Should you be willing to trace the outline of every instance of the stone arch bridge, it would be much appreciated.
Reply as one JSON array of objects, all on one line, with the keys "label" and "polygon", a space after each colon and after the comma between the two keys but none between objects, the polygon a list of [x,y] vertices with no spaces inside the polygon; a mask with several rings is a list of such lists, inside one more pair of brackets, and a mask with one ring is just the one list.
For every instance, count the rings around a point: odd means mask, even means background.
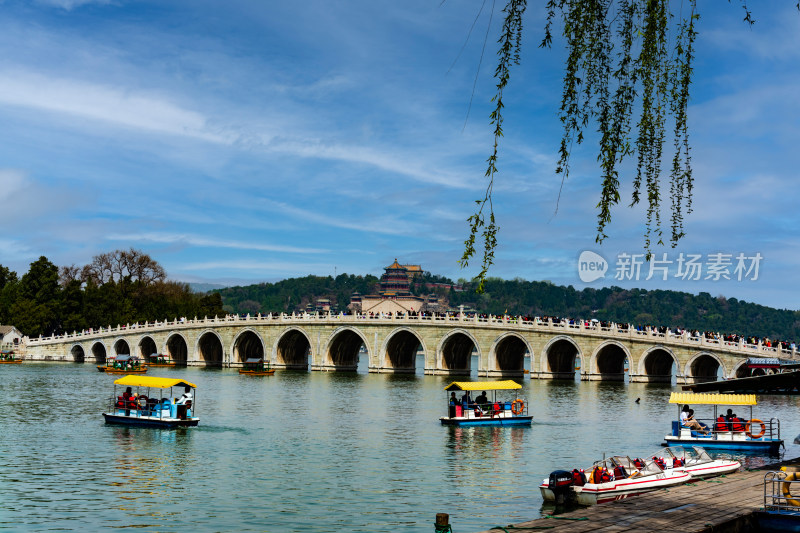
[{"label": "stone arch bridge", "polygon": [[169,354],[177,363],[194,366],[234,367],[253,357],[270,360],[275,368],[328,371],[356,371],[360,357],[367,356],[369,372],[416,373],[418,354],[424,361],[424,374],[468,375],[475,370],[480,377],[522,377],[529,373],[532,379],[572,379],[622,381],[627,373],[631,382],[691,383],[744,375],[746,358],[756,356],[797,359],[796,351],[651,331],[638,331],[626,325],[601,326],[595,322],[570,322],[502,316],[465,316],[459,314],[435,317],[316,314],[272,314],[261,316],[230,315],[222,318],[186,319],[120,326],[38,339],[24,339],[24,357],[30,360],[104,363],[107,357],[123,354],[144,356],[156,353]]}]

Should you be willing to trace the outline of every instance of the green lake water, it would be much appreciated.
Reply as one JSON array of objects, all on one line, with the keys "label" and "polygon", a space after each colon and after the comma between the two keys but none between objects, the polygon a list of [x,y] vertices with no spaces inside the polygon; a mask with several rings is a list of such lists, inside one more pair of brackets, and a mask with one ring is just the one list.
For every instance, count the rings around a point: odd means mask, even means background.
[{"label": "green lake water", "polygon": [[[432,532],[436,512],[449,512],[455,533],[467,533],[538,517],[545,509],[537,486],[551,470],[588,466],[607,452],[643,456],[658,449],[678,409],[666,402],[673,387],[661,385],[523,380],[520,395],[528,401],[535,420],[530,428],[457,428],[441,426],[438,418],[447,412],[443,388],[452,378],[416,375],[281,372],[262,378],[241,376],[234,370],[151,368],[147,375],[184,378],[197,384],[196,411],[201,420],[197,428],[162,430],[104,425],[102,416],[117,377],[98,373],[92,364],[30,364],[0,366],[0,528],[15,531],[88,531],[132,528],[142,531]],[[800,456],[800,447],[792,442],[800,430],[799,398],[765,396],[755,410],[756,418],[780,417],[787,457]],[[744,458],[749,466],[762,465],[771,459],[756,456]],[[707,416],[701,405],[695,415]]]}]

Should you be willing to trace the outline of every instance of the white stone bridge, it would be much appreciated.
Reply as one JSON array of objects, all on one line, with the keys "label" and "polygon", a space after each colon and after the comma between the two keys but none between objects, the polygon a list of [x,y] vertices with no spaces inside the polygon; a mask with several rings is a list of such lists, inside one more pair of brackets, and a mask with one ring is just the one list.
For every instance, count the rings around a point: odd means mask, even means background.
[{"label": "white stone bridge", "polygon": [[[626,325],[611,324],[610,328],[582,321],[574,323],[506,316],[382,316],[319,314],[271,314],[263,316],[227,316],[222,318],[186,319],[120,326],[37,339],[25,339],[22,352],[27,360],[105,363],[106,358],[125,353],[143,357],[155,353],[169,354],[177,363],[193,366],[236,367],[248,358],[263,358],[282,369],[333,371],[355,371],[365,349],[370,372],[416,373],[417,354],[423,355],[425,374],[468,375],[475,369],[480,377],[522,377],[529,372],[532,379],[572,379],[622,381],[626,373],[633,382],[670,382],[674,379],[681,384],[745,375],[746,358],[756,356],[798,360],[797,351],[668,333],[636,330]],[[477,355],[477,368],[473,368],[473,355]]]}]

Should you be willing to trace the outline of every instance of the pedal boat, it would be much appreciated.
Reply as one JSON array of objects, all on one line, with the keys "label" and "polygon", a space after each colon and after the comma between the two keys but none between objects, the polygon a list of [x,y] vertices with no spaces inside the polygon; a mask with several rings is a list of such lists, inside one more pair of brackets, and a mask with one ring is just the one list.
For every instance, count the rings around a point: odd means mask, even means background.
[{"label": "pedal boat", "polygon": [[[439,417],[442,425],[465,426],[531,426],[533,416],[528,414],[528,403],[523,399],[517,398],[513,400],[504,399],[505,395],[513,399],[515,397],[508,392],[521,389],[521,385],[512,380],[500,381],[468,382],[454,382],[444,388],[446,392],[461,391],[477,392],[486,391],[491,391],[492,400],[482,404],[462,402],[460,398],[454,405],[447,396],[448,416]],[[501,399],[497,398],[500,390]]]},{"label": "pedal boat", "polygon": [[[692,475],[688,472],[667,467],[662,468],[655,460],[641,461],[638,465],[627,456],[613,456],[608,459],[594,463],[584,485],[576,484],[575,472],[557,471],[550,474],[549,478],[545,478],[539,488],[545,501],[575,500],[579,505],[587,506],[604,503],[655,490],[679,485],[691,481]],[[607,481],[601,481],[604,472],[611,479]]]},{"label": "pedal boat", "polygon": [[106,365],[98,365],[97,368],[99,372],[104,372],[110,374],[142,374],[147,372],[147,366],[141,363],[138,357],[125,354],[114,357],[107,358]]},{"label": "pedal boat", "polygon": [[254,376],[269,376],[275,374],[275,369],[272,369],[269,362],[264,363],[264,360],[260,358],[249,358],[243,363],[243,367],[239,369],[239,374]]},{"label": "pedal boat", "polygon": [[154,353],[149,356],[149,360],[147,364],[148,367],[175,367],[176,363],[167,355]]},{"label": "pedal boat", "polygon": [[22,358],[15,358],[13,349],[9,351],[4,351],[0,352],[0,364],[22,364]]},{"label": "pedal boat", "polygon": [[[110,400],[110,410],[102,414],[107,424],[161,428],[169,429],[188,426],[197,426],[199,421],[194,412],[196,401],[196,385],[185,380],[179,379],[134,375],[127,375],[114,381],[114,394]],[[182,394],[186,386],[192,388],[193,399],[182,405],[176,404],[178,396]],[[118,395],[117,386],[124,388],[130,387],[137,396],[127,399],[122,395]],[[177,393],[173,392],[173,387],[178,387]]]},{"label": "pedal boat", "polygon": [[696,479],[703,479],[735,472],[741,468],[741,462],[732,459],[720,458],[712,458],[702,447],[696,446],[685,447],[679,446],[662,448],[652,458],[658,458],[666,464],[671,464],[673,469],[687,471]]},{"label": "pedal boat", "polygon": [[[707,449],[717,449],[749,451],[761,453],[776,454],[784,443],[780,436],[780,421],[776,418],[769,419],[766,423],[753,417],[753,406],[757,404],[756,394],[722,394],[682,393],[672,392],[669,403],[678,404],[678,420],[672,420],[672,433],[664,437],[665,441],[664,446],[697,445]],[[708,427],[706,431],[698,431],[681,425],[680,415],[681,405],[713,405],[713,419],[698,419],[698,422]],[[749,419],[736,422],[726,422],[721,416],[721,406],[749,406]]]}]

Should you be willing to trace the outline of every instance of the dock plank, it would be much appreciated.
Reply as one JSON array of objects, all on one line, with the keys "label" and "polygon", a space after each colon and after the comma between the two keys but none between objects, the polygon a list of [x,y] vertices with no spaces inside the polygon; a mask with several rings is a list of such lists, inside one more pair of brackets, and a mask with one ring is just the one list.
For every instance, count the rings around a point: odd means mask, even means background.
[{"label": "dock plank", "polygon": [[[710,480],[700,480],[684,485],[656,491],[596,506],[583,508],[553,517],[544,517],[512,525],[509,533],[529,533],[545,531],[552,533],[643,533],[647,532],[670,533],[698,533],[709,531],[735,519],[747,516],[763,505],[763,489],[764,471],[741,472]],[[486,530],[480,533],[496,533],[502,529]]]}]

